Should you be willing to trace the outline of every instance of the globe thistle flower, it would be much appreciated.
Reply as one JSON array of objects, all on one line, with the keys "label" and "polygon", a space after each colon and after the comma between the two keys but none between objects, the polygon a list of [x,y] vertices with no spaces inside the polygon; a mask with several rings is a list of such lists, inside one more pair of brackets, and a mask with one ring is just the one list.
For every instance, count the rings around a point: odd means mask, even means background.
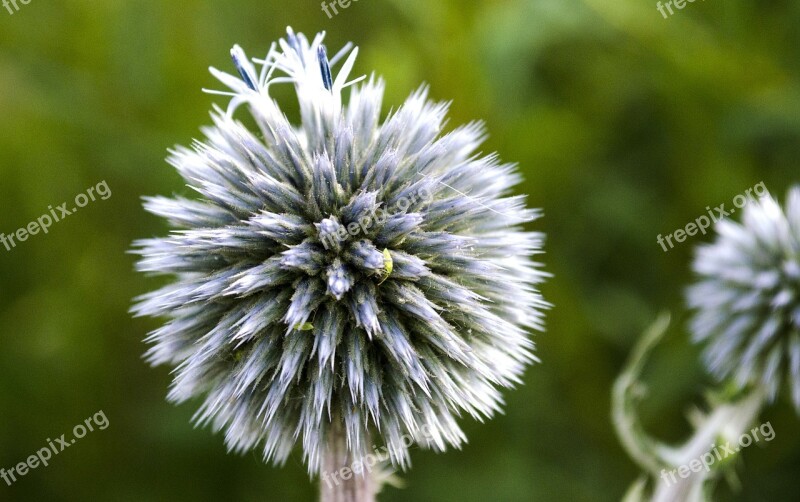
[{"label": "globe thistle flower", "polygon": [[697,252],[693,270],[701,277],[688,291],[689,306],[696,309],[690,325],[696,341],[705,343],[704,360],[709,371],[721,379],[732,378],[738,387],[756,386],[765,390],[770,400],[774,400],[784,376],[790,386],[794,406],[800,414],[800,186],[789,190],[785,212],[770,195],[746,205],[741,225],[730,221],[720,221],[716,227],[718,238],[713,244],[701,247]]},{"label": "globe thistle flower", "polygon": [[[380,122],[383,83],[377,79],[347,81],[358,53],[349,44],[328,61],[321,33],[311,41],[289,30],[287,37],[274,44],[263,60],[249,60],[237,45],[231,52],[239,77],[210,69],[231,91],[209,91],[231,97],[227,110],[215,108],[204,140],[172,151],[168,160],[200,198],[145,198],[145,209],[168,220],[175,228],[169,236],[135,242],[139,271],[175,277],[173,283],[137,299],[136,315],[166,317],[169,322],[149,335],[148,362],[175,367],[169,399],[179,403],[197,397],[204,399],[195,420],[225,434],[226,445],[238,453],[260,447],[266,460],[283,463],[298,442],[310,472],[318,472],[333,430],[341,430],[351,457],[360,462],[378,443],[386,446],[392,465],[407,467],[410,442],[441,451],[466,440],[456,420],[463,412],[482,420],[501,409],[501,389],[519,382],[524,368],[535,359],[528,329],[542,330],[542,311],[547,305],[536,288],[545,276],[531,256],[541,252],[543,235],[523,230],[522,225],[540,216],[510,191],[521,179],[514,166],[474,153],[484,137],[483,125],[473,123],[441,135],[448,105],[428,101],[425,88],[412,94],[402,107]],[[292,83],[299,101],[300,124],[292,124],[269,95],[272,83]],[[241,106],[257,129],[253,132],[233,117]],[[353,87],[347,105],[341,97],[346,87]],[[344,60],[337,74],[331,69]]]}]

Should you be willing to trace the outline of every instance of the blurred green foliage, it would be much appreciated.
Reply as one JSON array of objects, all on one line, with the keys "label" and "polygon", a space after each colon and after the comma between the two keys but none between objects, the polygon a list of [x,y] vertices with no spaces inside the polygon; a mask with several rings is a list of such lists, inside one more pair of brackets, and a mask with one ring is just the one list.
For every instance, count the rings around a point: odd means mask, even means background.
[{"label": "blurred green foliage", "polygon": [[[290,26],[307,34],[326,29],[330,48],[352,39],[362,50],[355,72],[381,74],[387,79],[386,110],[398,106],[411,91],[427,81],[434,99],[453,100],[450,125],[484,118],[492,135],[484,148],[519,163],[527,181],[518,189],[547,215],[534,226],[548,233],[546,267],[556,276],[544,286],[544,295],[557,306],[548,314],[548,331],[535,337],[542,363],[528,370],[523,387],[507,393],[507,413],[483,424],[464,419],[469,446],[443,455],[417,450],[405,490],[386,489],[382,501],[441,501],[618,500],[639,473],[618,444],[608,417],[611,384],[639,333],[661,309],[672,309],[678,322],[649,371],[650,394],[642,411],[650,431],[677,442],[689,431],[683,414],[708,384],[684,329],[683,288],[691,279],[689,267],[693,246],[711,238],[698,236],[665,254],[655,241],[762,180],[779,198],[800,176],[800,4],[791,0],[693,3],[665,21],[652,0],[362,0],[329,20],[317,2],[76,0],[55,3],[34,0],[12,15],[0,9],[0,231],[8,234],[104,179],[114,196],[91,204],[9,252],[0,246],[0,467],[11,467],[101,409],[111,423],[9,487],[0,482],[0,500],[117,501],[233,500],[312,500],[316,494],[297,455],[281,470],[262,464],[258,455],[227,455],[221,437],[189,425],[194,406],[173,407],[164,400],[170,377],[167,369],[149,369],[142,360],[144,335],[159,323],[129,317],[130,298],[157,287],[158,281],[133,273],[133,257],[126,254],[133,239],[165,234],[165,224],[141,210],[140,195],[187,193],[176,172],[163,161],[167,147],[196,138],[215,98],[201,93],[200,87],[218,87],[206,70],[209,65],[231,69],[227,50],[236,42],[252,53],[263,51]],[[765,412],[776,432],[776,441],[744,452],[741,491],[720,490],[719,500],[790,500],[797,496],[800,447],[798,419],[783,402]],[[287,109],[295,107],[288,87],[278,91]]]}]

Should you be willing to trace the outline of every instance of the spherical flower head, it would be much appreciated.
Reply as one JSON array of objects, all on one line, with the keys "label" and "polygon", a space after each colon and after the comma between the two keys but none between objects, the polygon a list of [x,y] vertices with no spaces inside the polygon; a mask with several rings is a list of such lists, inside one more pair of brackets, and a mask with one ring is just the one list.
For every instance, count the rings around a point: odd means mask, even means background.
[{"label": "spherical flower head", "polygon": [[800,414],[800,186],[789,190],[785,210],[769,195],[750,202],[745,208],[741,225],[731,221],[720,221],[715,228],[719,236],[713,244],[699,247],[693,267],[700,278],[688,291],[689,304],[695,311],[691,324],[692,331],[696,341],[705,343],[704,360],[709,371],[721,379],[731,378],[740,387],[761,386],[774,401],[785,375],[795,407]]},{"label": "spherical flower head", "polygon": [[[176,402],[202,397],[196,421],[224,431],[228,447],[239,452],[260,447],[266,459],[282,463],[299,441],[310,472],[317,472],[333,425],[346,432],[348,450],[357,461],[384,445],[394,465],[405,468],[412,443],[441,450],[466,440],[455,419],[464,412],[481,419],[501,409],[500,389],[520,382],[524,368],[535,359],[529,329],[542,329],[542,312],[547,306],[536,288],[546,275],[531,258],[541,251],[543,235],[523,230],[523,224],[539,217],[510,189],[521,180],[514,167],[475,153],[484,136],[481,124],[470,124],[441,135],[447,105],[427,101],[425,89],[416,92],[382,123],[380,117],[383,83],[373,78],[353,88],[346,106],[341,95],[358,52],[348,45],[329,61],[319,34],[311,42],[292,31],[271,49],[258,70],[238,46],[231,52],[240,77],[211,70],[231,90],[228,110],[215,109],[212,126],[203,130],[206,140],[173,150],[169,160],[200,198],[146,198],[145,208],[176,226],[169,236],[136,242],[140,271],[174,276],[174,283],[138,299],[134,313],[170,319],[149,336],[148,361],[176,368],[169,398]],[[292,125],[269,94],[271,84],[293,83],[300,105],[300,124]],[[254,132],[232,117],[243,104],[257,128]],[[330,67],[347,57],[335,78]]]}]

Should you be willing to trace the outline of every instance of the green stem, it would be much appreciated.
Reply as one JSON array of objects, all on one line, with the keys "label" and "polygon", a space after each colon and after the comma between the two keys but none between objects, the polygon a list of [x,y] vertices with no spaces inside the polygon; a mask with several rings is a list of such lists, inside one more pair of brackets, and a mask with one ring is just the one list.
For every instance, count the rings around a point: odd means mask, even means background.
[{"label": "green stem", "polygon": [[[669,315],[663,313],[637,343],[623,371],[615,383],[612,399],[612,418],[618,435],[624,448],[633,460],[648,473],[655,485],[651,502],[671,502],[675,501],[694,502],[706,500],[711,487],[708,482],[716,478],[720,470],[712,467],[721,461],[710,454],[720,438],[733,443],[755,423],[766,399],[766,392],[761,388],[755,388],[743,397],[735,400],[715,403],[707,414],[696,416],[694,434],[680,447],[667,446],[648,435],[641,423],[636,408],[643,393],[641,374],[649,356],[663,336],[669,324]],[[626,502],[636,502],[646,500],[644,477],[634,484],[626,497]],[[689,471],[690,465],[698,466],[705,459],[702,469]]]},{"label": "green stem", "polygon": [[[744,397],[732,403],[722,403],[715,408],[698,424],[694,434],[679,448],[666,450],[664,457],[667,466],[659,473],[657,486],[654,491],[653,502],[670,502],[676,500],[698,501],[707,499],[704,490],[706,482],[715,477],[719,471],[710,463],[697,473],[693,471],[683,478],[679,470],[683,465],[691,467],[690,463],[718,462],[719,458],[710,453],[718,446],[721,439],[735,445],[740,436],[747,433],[756,420],[766,400],[766,394],[762,388],[756,388]],[[684,466],[684,474],[689,470]]]}]

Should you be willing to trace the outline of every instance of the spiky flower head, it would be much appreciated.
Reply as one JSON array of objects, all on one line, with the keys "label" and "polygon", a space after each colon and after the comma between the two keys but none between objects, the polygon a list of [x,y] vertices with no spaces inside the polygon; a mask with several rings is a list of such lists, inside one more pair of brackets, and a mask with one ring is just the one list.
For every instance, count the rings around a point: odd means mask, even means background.
[{"label": "spiky flower head", "polygon": [[[341,97],[358,51],[348,45],[329,61],[319,33],[311,42],[290,30],[287,37],[271,48],[258,71],[237,45],[231,52],[240,77],[211,70],[231,91],[229,109],[213,111],[214,126],[203,129],[206,140],[173,150],[169,160],[200,198],[146,198],[145,208],[176,226],[168,237],[137,241],[138,271],[174,276],[174,283],[138,299],[135,314],[170,318],[166,324],[149,335],[148,361],[176,367],[169,398],[178,403],[198,396],[204,399],[195,419],[225,433],[228,447],[241,452],[260,446],[266,459],[282,463],[299,440],[310,472],[317,472],[333,424],[345,431],[352,458],[363,460],[376,444],[387,447],[393,464],[406,467],[410,443],[442,450],[448,445],[458,446],[466,439],[455,420],[463,411],[480,419],[500,409],[500,388],[517,384],[525,367],[535,359],[528,329],[540,329],[545,303],[536,288],[545,275],[531,257],[541,251],[543,235],[521,229],[539,215],[509,190],[521,180],[514,167],[475,153],[485,134],[477,122],[441,135],[447,105],[427,101],[425,89],[412,94],[401,108],[380,122],[383,83],[373,78],[353,88],[346,106]],[[271,84],[292,82],[300,104],[300,124],[292,125],[269,94]],[[232,116],[244,104],[258,130],[251,131]],[[346,57],[335,79],[330,67]]]},{"label": "spiky flower head", "polygon": [[722,379],[730,378],[741,388],[751,385],[763,387],[774,400],[785,377],[791,388],[795,408],[800,412],[800,186],[789,190],[785,210],[769,195],[750,202],[745,208],[741,224],[730,221],[720,221],[715,228],[719,236],[713,244],[699,247],[693,267],[700,278],[688,291],[689,306],[696,309],[691,324],[692,332],[697,341],[706,343],[704,358],[708,371]]}]

